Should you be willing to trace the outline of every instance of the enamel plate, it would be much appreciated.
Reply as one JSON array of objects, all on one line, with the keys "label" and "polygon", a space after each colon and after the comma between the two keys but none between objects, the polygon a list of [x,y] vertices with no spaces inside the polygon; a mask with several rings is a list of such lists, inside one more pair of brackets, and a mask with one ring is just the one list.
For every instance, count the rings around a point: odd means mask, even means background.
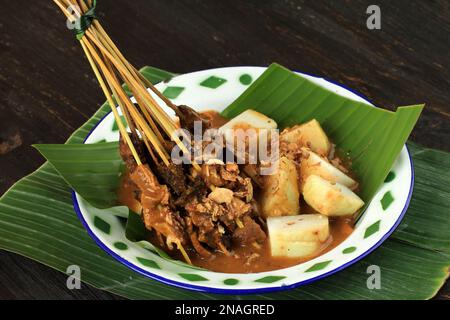
[{"label": "enamel plate", "polygon": [[[126,216],[127,211],[123,207],[111,210],[100,210],[92,207],[77,194],[73,193],[74,207],[80,219],[91,236],[105,251],[130,268],[148,277],[170,285],[198,291],[226,294],[248,294],[270,292],[294,288],[320,279],[342,270],[366,256],[380,245],[394,230],[399,224],[408,206],[412,192],[414,179],[412,161],[405,145],[384,184],[380,188],[356,226],[354,232],[342,243],[332,250],[316,258],[292,267],[268,272],[247,274],[228,274],[209,271],[190,266],[182,262],[169,260],[157,254],[152,247],[144,243],[132,243],[125,238],[124,224],[118,216]],[[188,105],[199,111],[206,110],[214,110],[221,111],[234,101],[249,85],[263,73],[266,68],[260,67],[230,67],[201,71],[178,76],[167,82],[155,86],[175,103]],[[101,141],[118,141],[119,133],[111,112],[98,123],[84,143],[95,143]],[[370,104],[366,100],[346,89],[323,79],[301,74],[312,81],[343,96]]]}]

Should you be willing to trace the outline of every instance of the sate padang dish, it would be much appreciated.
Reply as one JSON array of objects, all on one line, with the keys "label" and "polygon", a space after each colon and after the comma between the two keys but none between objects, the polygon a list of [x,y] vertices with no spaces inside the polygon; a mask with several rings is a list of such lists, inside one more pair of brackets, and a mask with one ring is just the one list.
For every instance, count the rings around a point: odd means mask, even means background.
[{"label": "sate padang dish", "polygon": [[[120,153],[126,165],[126,172],[123,176],[119,196],[120,202],[139,214],[149,232],[149,241],[173,257],[212,271],[235,273],[259,272],[289,267],[311,259],[335,247],[348,237],[353,230],[354,217],[365,203],[357,196],[358,183],[349,169],[350,161],[328,138],[318,121],[313,119],[308,122],[283,129],[278,136],[279,153],[276,159],[277,170],[270,174],[263,175],[260,170],[268,164],[261,160],[251,164],[241,164],[237,161],[225,162],[215,159],[202,159],[197,168],[190,164],[163,163],[155,160],[145,146],[145,139],[135,136],[130,137],[143,163],[138,165],[122,135],[120,142]],[[257,130],[278,128],[275,121],[256,111],[248,110],[229,120],[212,111],[198,113],[186,106],[179,106],[176,111],[180,127],[193,134],[195,121],[201,122],[203,129],[217,128],[219,132],[229,132],[233,130],[252,128]],[[165,147],[169,153],[174,144],[167,136]],[[222,148],[224,153],[229,152],[226,145]],[[205,142],[200,148],[206,148],[209,143]]]}]

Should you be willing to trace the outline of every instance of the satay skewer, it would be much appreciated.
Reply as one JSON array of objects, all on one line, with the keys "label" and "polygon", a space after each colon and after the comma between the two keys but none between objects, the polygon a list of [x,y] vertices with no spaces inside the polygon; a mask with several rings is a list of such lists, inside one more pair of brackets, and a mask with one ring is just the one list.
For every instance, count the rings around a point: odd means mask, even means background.
[{"label": "satay skewer", "polygon": [[[98,22],[94,20],[94,26],[92,25],[85,31],[85,35],[79,41],[104,94],[110,106],[121,135],[129,148],[138,166],[143,166],[142,161],[120,117],[115,101],[120,107],[132,134],[139,133],[154,161],[157,162],[154,150],[166,165],[170,165],[169,156],[163,145],[163,137],[156,125],[155,120],[172,140],[176,142],[182,150],[187,151],[186,147],[174,133],[176,126],[173,121],[156,102],[154,98],[148,92],[143,78],[122,55]],[[53,0],[71,22],[81,17],[82,12],[75,10],[75,16],[71,15],[64,5],[74,7],[79,6],[84,13],[89,9],[83,1]],[[118,76],[129,86],[139,105],[134,105],[123,89]],[[180,241],[174,241],[187,263],[193,264]],[[162,99],[169,106],[173,106],[168,99]],[[193,163],[194,169],[199,170],[198,163]],[[88,6],[92,6],[92,1],[87,1]],[[151,85],[152,92],[158,91]],[[161,98],[162,94],[156,94]]]}]

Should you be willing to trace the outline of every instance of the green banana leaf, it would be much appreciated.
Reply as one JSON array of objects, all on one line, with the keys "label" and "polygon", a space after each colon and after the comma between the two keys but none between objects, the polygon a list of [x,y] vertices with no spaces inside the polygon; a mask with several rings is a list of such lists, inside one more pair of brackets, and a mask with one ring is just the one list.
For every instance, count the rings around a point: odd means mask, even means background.
[{"label": "green banana leaf", "polygon": [[[0,248],[24,255],[63,272],[71,265],[76,264],[81,267],[83,281],[99,288],[130,298],[167,299],[211,299],[224,298],[233,299],[240,298],[263,299],[424,299],[432,297],[442,285],[447,276],[450,263],[449,232],[449,213],[450,189],[444,182],[450,171],[450,154],[444,153],[412,145],[417,182],[407,217],[390,239],[380,248],[363,260],[339,273],[315,283],[293,290],[272,294],[249,296],[223,296],[193,292],[168,286],[141,276],[116,261],[101,250],[87,234],[73,211],[70,189],[53,165],[46,163],[34,173],[16,183],[0,200]],[[109,105],[104,105],[90,120],[72,135],[66,144],[80,144],[91,129],[109,110]],[[367,267],[373,264],[379,265],[382,270],[382,285],[380,290],[369,290],[365,284],[368,278]],[[161,74],[148,67],[142,73],[152,81],[161,80]],[[425,202],[432,210],[424,210]],[[426,196],[432,194],[431,198]]]},{"label": "green banana leaf", "polygon": [[124,164],[119,153],[118,142],[105,143],[94,144],[76,144],[34,145],[47,159],[51,159],[51,163],[71,187],[77,191],[80,195],[92,205],[97,208],[103,209],[112,207],[117,205],[117,192],[120,182],[120,177],[124,169]]}]

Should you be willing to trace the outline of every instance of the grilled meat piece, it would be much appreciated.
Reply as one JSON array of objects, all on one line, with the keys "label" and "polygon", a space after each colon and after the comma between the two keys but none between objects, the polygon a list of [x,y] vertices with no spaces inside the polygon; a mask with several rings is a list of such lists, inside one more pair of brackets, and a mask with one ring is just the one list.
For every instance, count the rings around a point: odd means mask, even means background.
[{"label": "grilled meat piece", "polygon": [[[182,165],[176,165],[172,163],[168,166],[162,163],[156,163],[152,160],[149,164],[154,172],[156,172],[161,181],[168,185],[175,194],[180,195],[187,189],[185,174]],[[125,140],[120,135],[119,148],[119,152],[129,172],[131,173],[137,168],[137,164],[132,153]],[[144,143],[138,138],[133,138],[133,135],[129,135],[142,162],[146,163],[147,156]]]},{"label": "grilled meat piece", "polygon": [[266,235],[258,223],[257,223],[249,216],[245,216],[243,220],[244,228],[237,228],[234,232],[232,236],[233,244],[236,246],[244,246],[242,245],[248,246],[254,243],[254,242],[261,243],[266,239]]},{"label": "grilled meat piece", "polygon": [[[119,143],[119,152],[129,172],[132,173],[136,168],[138,166],[134,157],[124,138],[120,134]],[[142,141],[138,138],[133,135],[130,135],[130,138],[136,150],[139,157],[144,163],[146,158],[145,153],[145,147]]]},{"label": "grilled meat piece", "polygon": [[173,192],[177,195],[181,195],[187,188],[185,176],[184,171],[182,165],[176,165],[172,163],[168,166],[161,163],[156,165],[156,171],[163,182],[170,187]]},{"label": "grilled meat piece", "polygon": [[205,257],[209,257],[211,256],[211,252],[204,248],[200,243],[198,239],[198,236],[196,231],[194,231],[193,225],[190,217],[185,217],[186,224],[188,233],[193,247],[200,256]]},{"label": "grilled meat piece", "polygon": [[167,246],[172,250],[172,244],[183,244],[187,243],[184,225],[184,220],[170,207],[169,203],[170,193],[166,185],[160,185],[156,178],[147,165],[141,165],[136,167],[130,177],[141,191],[141,202],[143,209],[143,219],[146,227],[150,230],[154,230],[165,237]]},{"label": "grilled meat piece", "polygon": [[181,128],[187,129],[189,132],[193,133],[194,131],[194,122],[197,121],[201,121],[203,130],[209,129],[211,127],[210,122],[208,119],[189,107],[184,105],[181,105],[177,107],[175,111],[180,120],[180,124]]},{"label": "grilled meat piece", "polygon": [[251,214],[253,209],[251,204],[247,203],[236,197],[234,197],[229,205],[228,203],[227,206],[227,218],[230,220],[234,220]]},{"label": "grilled meat piece", "polygon": [[186,188],[180,196],[174,200],[174,204],[175,206],[184,208],[192,199],[196,197],[201,198],[207,195],[209,189],[199,175],[195,177],[193,177],[191,181],[187,184]]}]

